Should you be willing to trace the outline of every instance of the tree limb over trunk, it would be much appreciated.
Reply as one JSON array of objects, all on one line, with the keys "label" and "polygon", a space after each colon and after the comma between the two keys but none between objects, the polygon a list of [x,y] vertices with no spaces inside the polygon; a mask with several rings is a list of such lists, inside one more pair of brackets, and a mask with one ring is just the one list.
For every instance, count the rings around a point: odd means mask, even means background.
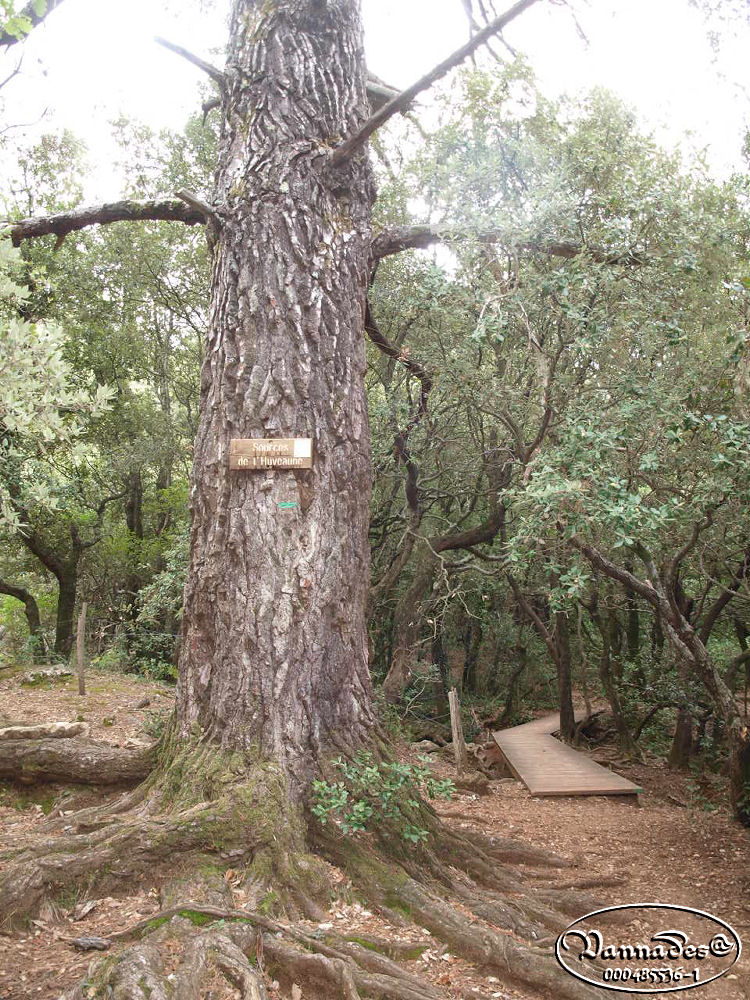
[{"label": "tree limb over trunk", "polygon": [[79,738],[51,738],[47,739],[4,739],[0,741],[0,779],[10,779],[29,784],[37,782],[74,782],[92,785],[133,785],[148,776],[154,764],[154,745],[132,748],[120,748]]},{"label": "tree limb over trunk", "polygon": [[206,222],[204,212],[177,199],[139,201],[128,200],[81,208],[57,215],[34,217],[7,223],[4,232],[10,235],[14,246],[19,246],[22,240],[55,234],[60,240],[69,233],[94,225],[102,225],[122,221],[164,221],[179,222],[189,225],[198,225]]},{"label": "tree limb over trunk", "polygon": [[474,35],[472,39],[419,80],[407,88],[368,119],[361,128],[334,151],[331,162],[336,166],[347,160],[354,152],[365,144],[371,135],[392,117],[406,110],[418,94],[427,89],[466,59],[491,37],[499,32],[518,16],[533,5],[538,0],[521,0]]},{"label": "tree limb over trunk", "polygon": [[366,84],[367,96],[374,111],[377,112],[398,96],[398,91],[384,84],[369,74]]},{"label": "tree limb over trunk", "polygon": [[[382,232],[374,238],[372,246],[373,261],[410,249],[424,249],[436,243],[457,240],[466,240],[484,244],[505,243],[507,235],[499,229],[477,230],[460,229],[443,226],[418,225],[393,227]],[[597,263],[628,266],[646,265],[648,261],[645,255],[633,250],[622,253],[610,251],[600,247],[563,241],[526,241],[512,246],[517,252],[537,253],[571,259],[584,254]]]},{"label": "tree limb over trunk", "polygon": [[[18,12],[18,16],[26,18],[31,22],[31,30],[43,22],[48,15],[64,1],[62,0],[47,0],[44,8],[41,14],[37,13],[36,4],[31,0],[22,10]],[[10,46],[24,40],[26,36],[18,37],[7,32],[2,32],[0,35],[0,46]]]},{"label": "tree limb over trunk", "polygon": [[226,83],[226,77],[224,73],[216,67],[182,47],[175,44],[157,35],[154,40],[160,45],[185,59],[211,77],[223,92]]}]

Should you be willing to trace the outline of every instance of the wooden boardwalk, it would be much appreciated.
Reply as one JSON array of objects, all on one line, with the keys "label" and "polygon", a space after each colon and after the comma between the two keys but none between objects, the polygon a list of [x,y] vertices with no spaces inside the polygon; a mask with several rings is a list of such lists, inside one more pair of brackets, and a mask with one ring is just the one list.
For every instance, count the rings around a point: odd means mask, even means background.
[{"label": "wooden boardwalk", "polygon": [[620,795],[636,795],[643,790],[623,777],[596,763],[586,756],[553,737],[551,733],[559,729],[559,716],[555,714],[543,717],[527,724],[494,733],[494,738],[512,773],[527,786],[532,795],[539,796]]}]

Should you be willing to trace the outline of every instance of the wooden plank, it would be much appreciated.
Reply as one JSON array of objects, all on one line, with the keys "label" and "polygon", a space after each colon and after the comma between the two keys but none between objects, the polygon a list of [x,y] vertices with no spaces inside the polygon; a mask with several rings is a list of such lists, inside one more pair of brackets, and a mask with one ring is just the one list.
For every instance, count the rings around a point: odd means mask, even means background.
[{"label": "wooden plank", "polygon": [[558,715],[550,715],[521,726],[492,734],[512,773],[526,785],[533,796],[572,795],[637,795],[643,790],[620,775],[598,764],[578,751],[549,735],[560,727]]},{"label": "wooden plank", "polygon": [[273,439],[253,438],[251,439],[234,439],[230,441],[229,463],[230,469],[247,471],[280,468],[285,469],[310,469],[313,465],[312,438]]}]

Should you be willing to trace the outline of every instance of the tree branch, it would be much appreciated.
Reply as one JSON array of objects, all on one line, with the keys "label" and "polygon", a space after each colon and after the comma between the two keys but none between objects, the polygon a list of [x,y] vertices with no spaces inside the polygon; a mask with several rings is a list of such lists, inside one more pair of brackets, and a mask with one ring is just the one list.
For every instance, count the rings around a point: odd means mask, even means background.
[{"label": "tree branch", "polygon": [[371,602],[390,589],[396,582],[411,556],[422,517],[422,509],[419,499],[418,482],[419,470],[411,455],[408,445],[409,434],[427,412],[429,394],[433,384],[431,376],[422,364],[406,355],[392,344],[379,328],[372,314],[370,303],[366,300],[365,329],[371,341],[386,355],[399,361],[420,381],[420,399],[417,411],[403,430],[397,429],[394,440],[394,453],[397,464],[402,463],[406,470],[404,490],[409,516],[409,523],[398,553],[379,581],[371,587],[370,596]]},{"label": "tree branch", "polygon": [[367,94],[372,108],[377,112],[398,96],[399,92],[393,88],[388,86],[372,74],[368,74],[366,85]]},{"label": "tree branch", "polygon": [[203,215],[204,219],[217,218],[217,214],[213,207],[199,197],[199,196],[187,189],[181,189],[175,192],[176,196],[193,210]]},{"label": "tree branch", "polygon": [[673,590],[676,588],[678,576],[681,564],[695,547],[702,531],[712,525],[713,521],[713,512],[710,507],[702,520],[694,523],[691,535],[682,547],[675,555],[670,564],[667,578],[669,586]]},{"label": "tree branch", "polygon": [[30,596],[29,592],[20,586],[16,586],[0,578],[0,594],[5,594],[14,598],[25,605]]},{"label": "tree branch", "polygon": [[[64,1],[62,0],[46,0],[46,6],[42,14],[37,13],[33,0],[32,0],[15,16],[20,16],[26,18],[30,21],[32,30],[44,21],[47,16]],[[0,35],[0,46],[10,46],[24,40],[29,34],[25,35],[20,38],[7,32],[2,32]]]},{"label": "tree branch", "polygon": [[389,341],[376,324],[368,300],[366,304],[365,330],[370,340],[383,353],[404,365],[410,373],[420,381],[421,389],[420,410],[426,410],[427,398],[433,386],[432,376],[418,360],[412,358]]},{"label": "tree branch", "polygon": [[533,5],[538,0],[520,0],[514,6],[474,35],[468,43],[463,46],[419,80],[403,91],[368,119],[360,130],[339,146],[334,152],[332,158],[333,165],[337,165],[345,161],[358,149],[366,143],[370,136],[393,116],[406,110],[418,94],[430,87],[473,53],[485,42],[522,13]]},{"label": "tree branch", "polygon": [[192,225],[205,223],[204,213],[177,199],[140,201],[128,200],[76,209],[56,215],[36,217],[13,221],[7,220],[3,233],[10,235],[14,245],[18,246],[22,240],[49,235],[55,235],[61,238],[72,232],[94,225],[108,224],[120,221],[172,221]]},{"label": "tree branch", "polygon": [[[457,240],[465,240],[488,244],[498,243],[503,244],[506,240],[506,234],[496,229],[474,231],[443,226],[420,225],[388,228],[373,239],[371,252],[373,261],[410,249],[424,249],[436,243]],[[599,247],[562,241],[557,242],[526,241],[513,247],[517,252],[538,253],[571,259],[585,253],[596,263],[630,266],[647,264],[648,260],[644,255],[634,251],[615,253]]]},{"label": "tree branch", "polygon": [[74,548],[81,552],[93,547],[100,543],[102,539],[101,532],[105,512],[108,504],[127,496],[128,491],[126,490],[119,493],[108,496],[102,499],[97,506],[96,511],[97,520],[95,533],[91,539],[84,541],[81,537],[78,525],[74,522],[71,523],[70,530]]},{"label": "tree branch", "polygon": [[220,108],[222,105],[222,99],[219,97],[214,97],[202,103],[203,119],[204,123],[210,111]]},{"label": "tree branch", "polygon": [[706,645],[714,625],[720,614],[736,595],[742,583],[750,573],[750,546],[744,553],[742,561],[730,583],[709,609],[699,630],[699,636],[702,642]]},{"label": "tree branch", "polygon": [[492,541],[503,528],[505,520],[505,506],[499,499],[501,490],[508,485],[511,465],[507,464],[500,468],[496,455],[497,449],[496,444],[491,450],[493,455],[487,459],[486,468],[489,487],[490,514],[480,524],[460,532],[435,536],[428,541],[435,553],[459,549],[467,550],[475,546]]},{"label": "tree branch", "polygon": [[511,587],[516,602],[529,621],[535,628],[547,647],[553,660],[557,664],[559,657],[559,652],[555,643],[554,637],[521,590],[514,576],[510,573],[506,573],[506,577]]},{"label": "tree branch", "polygon": [[661,606],[660,596],[654,588],[623,568],[612,562],[599,551],[575,535],[567,539],[570,545],[582,553],[593,566],[612,579],[616,580],[637,593],[659,610]]},{"label": "tree branch", "polygon": [[175,44],[159,36],[155,36],[155,41],[162,46],[185,59],[193,65],[200,69],[212,78],[218,85],[223,92],[226,84],[226,75],[221,70],[182,47]]}]

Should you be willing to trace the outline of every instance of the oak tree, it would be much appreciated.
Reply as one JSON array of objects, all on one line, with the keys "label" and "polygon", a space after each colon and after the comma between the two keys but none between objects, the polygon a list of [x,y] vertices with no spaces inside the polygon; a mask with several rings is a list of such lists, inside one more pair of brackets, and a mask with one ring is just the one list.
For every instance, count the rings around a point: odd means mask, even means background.
[{"label": "oak tree", "polygon": [[[152,769],[149,778],[111,806],[64,819],[69,832],[10,858],[0,881],[0,906],[6,918],[34,910],[46,895],[91,878],[106,882],[108,867],[121,858],[132,873],[183,855],[189,859],[190,888],[147,929],[172,921],[101,969],[98,983],[121,997],[166,996],[167,986],[157,946],[169,932],[183,941],[182,963],[176,972],[180,996],[200,996],[201,980],[212,964],[253,998],[265,993],[250,957],[264,955],[283,979],[309,980],[350,999],[372,993],[413,1000],[438,1000],[435,990],[397,964],[332,934],[323,940],[250,909],[241,912],[195,900],[198,853],[219,855],[245,870],[256,901],[296,914],[319,915],[329,878],[309,846],[343,866],[376,907],[407,914],[473,961],[498,968],[561,997],[593,998],[593,991],[560,971],[549,950],[533,944],[568,923],[561,911],[589,903],[549,889],[534,892],[496,862],[511,859],[562,865],[560,860],[518,844],[452,834],[420,800],[403,801],[403,816],[424,826],[427,844],[409,856],[386,822],[366,849],[305,813],[312,780],[331,773],[331,756],[354,754],[366,744],[380,760],[390,753],[376,723],[368,668],[365,617],[369,583],[370,436],[364,387],[366,299],[374,255],[370,216],[376,189],[365,145],[377,129],[536,1],[522,0],[473,34],[470,42],[412,87],[383,104],[383,86],[369,85],[376,112],[370,106],[358,0],[234,0],[224,71],[188,54],[216,83],[221,130],[214,190],[207,196],[181,190],[178,197],[77,209],[52,217],[17,220],[9,227],[12,240],[69,233],[96,223],[144,219],[205,225],[213,260],[209,327],[201,376],[201,406],[191,487],[191,544],[175,715],[157,751],[141,754],[140,774]],[[251,437],[313,439],[313,469],[251,473],[229,469],[230,440]],[[34,759],[35,774],[60,774],[60,751],[47,745]],[[425,234],[401,233],[381,236],[380,255],[418,244]],[[80,756],[106,779],[108,767],[82,742]],[[446,856],[474,882],[453,878],[443,864]],[[201,932],[190,923],[190,916],[221,920]],[[449,903],[456,895],[471,917]]]}]

